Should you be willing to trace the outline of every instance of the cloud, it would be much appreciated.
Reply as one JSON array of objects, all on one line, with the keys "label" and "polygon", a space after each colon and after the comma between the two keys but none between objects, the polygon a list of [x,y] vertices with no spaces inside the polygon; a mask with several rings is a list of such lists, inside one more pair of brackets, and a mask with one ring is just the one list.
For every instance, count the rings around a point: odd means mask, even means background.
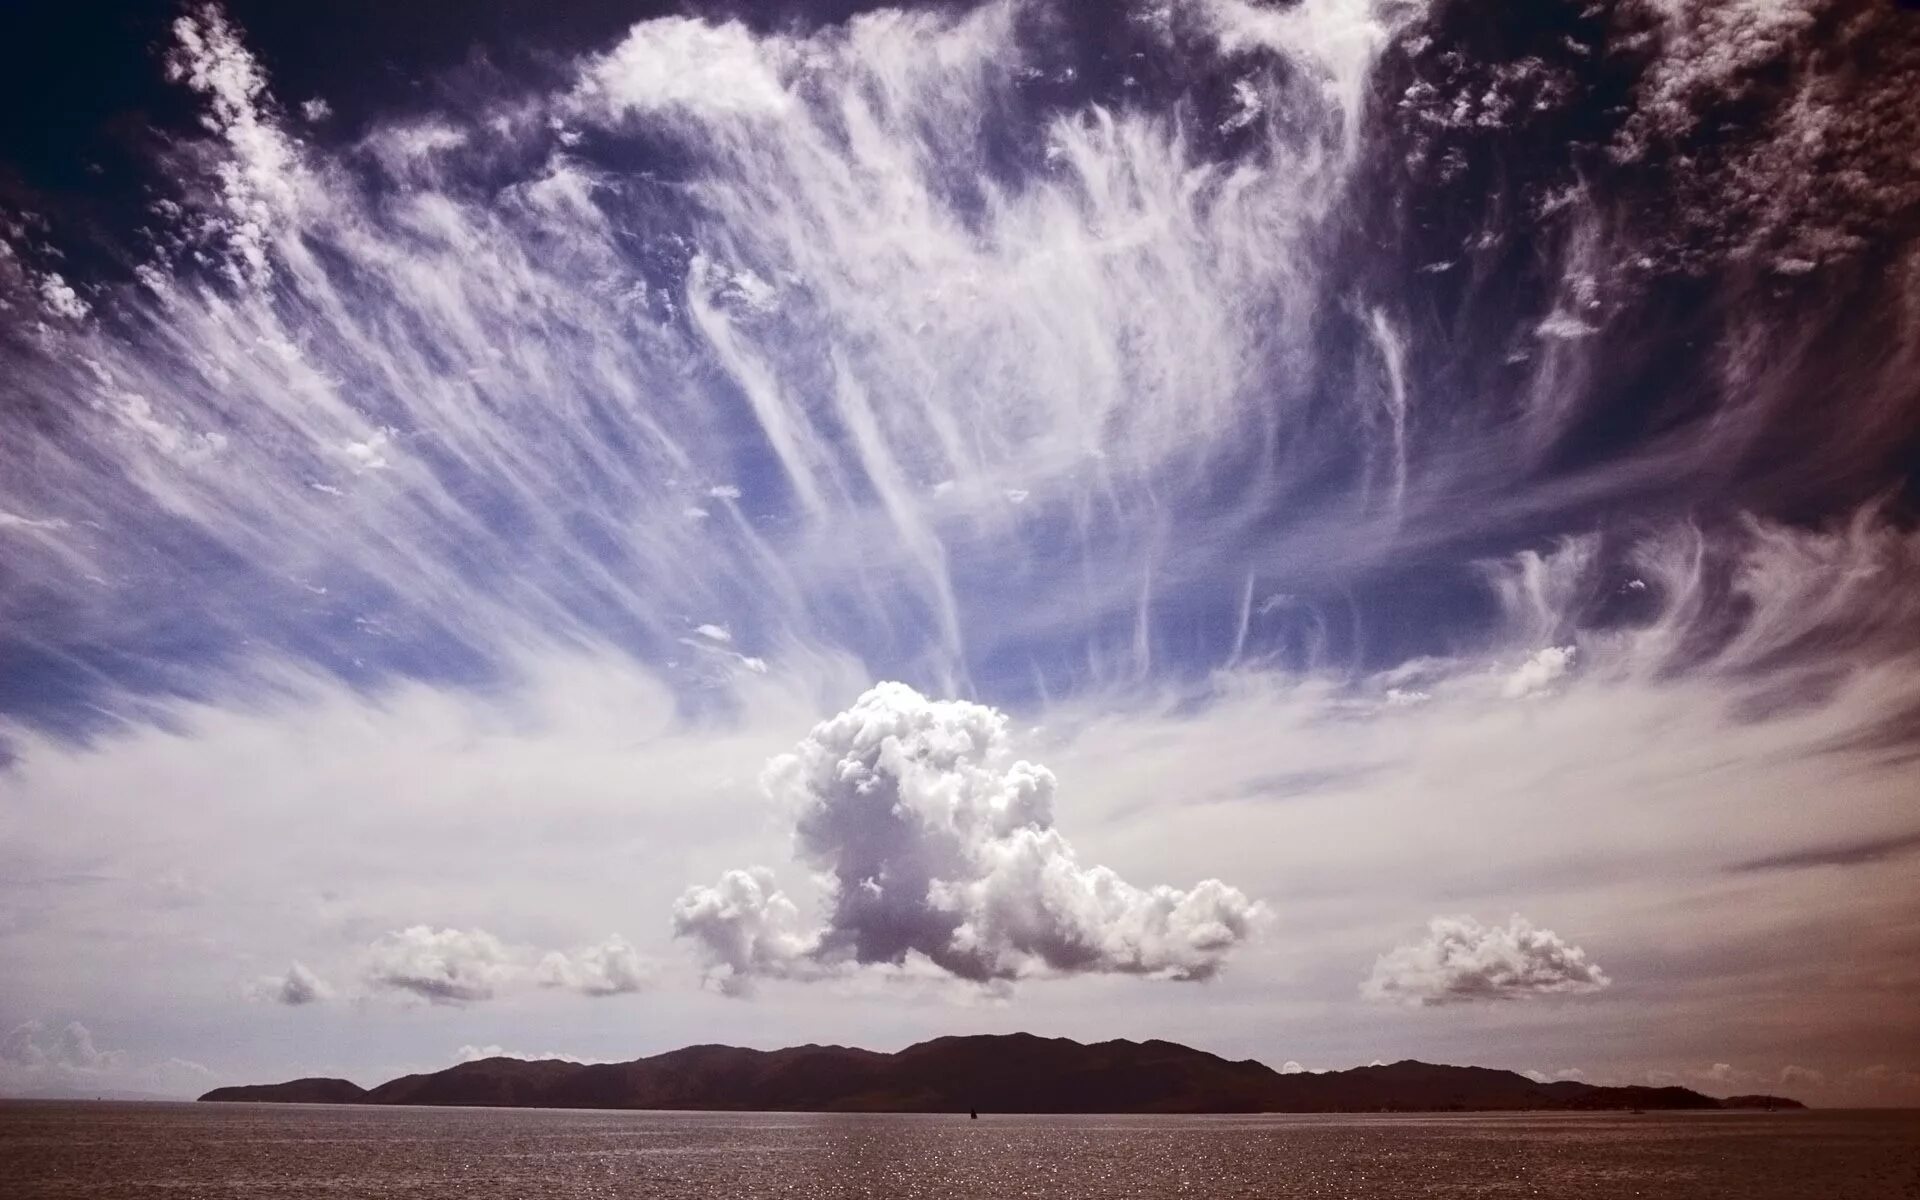
[{"label": "cloud", "polygon": [[1742,873],[1794,870],[1822,867],[1849,867],[1871,865],[1901,856],[1920,848],[1920,832],[1864,839],[1843,844],[1832,844],[1768,855],[1737,863],[1728,868],[1731,872]]},{"label": "cloud", "polygon": [[53,316],[72,321],[82,320],[89,315],[91,308],[58,273],[50,273],[41,281],[39,290],[44,309]]},{"label": "cloud", "polygon": [[1583,1081],[1587,1078],[1585,1072],[1575,1068],[1564,1068],[1550,1073],[1531,1069],[1522,1073],[1537,1083],[1545,1083],[1563,1081]]},{"label": "cloud", "polygon": [[1127,973],[1197,981],[1213,976],[1233,949],[1250,936],[1265,910],[1236,889],[1210,878],[1189,889],[1135,887],[1104,866],[1084,866],[1053,824],[1054,776],[1045,768],[1014,757],[1004,715],[978,703],[930,700],[904,684],[883,683],[867,691],[846,711],[819,724],[794,751],[768,762],[761,784],[777,805],[794,816],[797,854],[827,882],[827,920],[816,933],[798,932],[792,908],[765,871],[730,872],[717,888],[693,888],[675,908],[676,932],[696,939],[727,980],[834,965],[903,964],[916,955],[961,978],[983,983],[1042,973]]},{"label": "cloud", "polygon": [[1370,1000],[1424,1006],[1522,999],[1545,995],[1590,993],[1605,988],[1612,982],[1579,948],[1515,915],[1506,926],[1485,926],[1469,917],[1436,917],[1428,922],[1428,937],[1422,942],[1399,947],[1381,956],[1360,990]]},{"label": "cloud", "polygon": [[1502,684],[1502,695],[1510,699],[1524,699],[1541,694],[1567,675],[1572,665],[1576,651],[1574,647],[1547,647],[1537,652],[1505,679]]},{"label": "cloud", "polygon": [[68,527],[68,523],[58,518],[30,518],[12,512],[0,511],[0,530],[12,530],[42,534],[59,531]]},{"label": "cloud", "polygon": [[1915,1100],[1920,1098],[1920,1070],[1902,1069],[1881,1063],[1844,1072],[1835,1082],[1847,1098],[1878,1104],[1899,1103],[1911,1108]]},{"label": "cloud", "polygon": [[776,885],[772,871],[762,867],[724,872],[716,886],[691,886],[674,902],[672,916],[674,936],[691,940],[699,947],[706,962],[705,980],[728,996],[750,994],[755,977],[802,978],[819,973],[810,959],[819,942],[819,933],[805,930],[799,910]]},{"label": "cloud", "polygon": [[[1640,952],[1669,1061],[1758,1053],[1713,1043],[1764,978],[1779,1028],[1849,1038],[1860,1063],[1884,1059],[1910,1003],[1912,889],[1890,858],[1858,889],[1783,868],[1728,878],[1725,865],[1840,852],[1904,835],[1916,723],[1916,546],[1907,512],[1858,502],[1904,477],[1916,356],[1913,252],[1871,237],[1912,176],[1911,46],[1894,5],[1802,35],[1750,5],[1661,4],[1682,26],[1645,48],[1667,64],[1633,84],[1634,47],[1593,55],[1641,103],[1682,105],[1650,138],[1707,138],[1730,154],[1657,155],[1588,173],[1548,227],[1508,221],[1546,203],[1461,158],[1466,228],[1425,233],[1397,131],[1515,133],[1494,159],[1551,174],[1563,127],[1522,127],[1577,97],[1572,60],[1446,44],[1450,6],[1238,2],[1170,6],[1138,80],[1060,71],[1086,48],[1047,36],[1043,3],[878,13],[801,34],[703,22],[651,24],[538,82],[398,122],[356,112],[351,146],[285,120],[231,22],[194,7],[170,56],[209,136],[171,143],[142,286],[122,286],[9,227],[0,299],[47,328],[0,347],[0,373],[29,380],[55,421],[15,420],[0,438],[0,509],[6,543],[0,638],[46,685],[7,692],[1,786],[32,862],[139,876],[159,858],[202,856],[216,893],[195,923],[282,963],[285,882],[361,897],[333,962],[418,912],[419,894],[481,928],[602,930],[608,911],[666,911],[684,881],[779,858],[733,776],[880,676],[1018,711],[1073,798],[1074,846],[1135,882],[1219,877],[1320,911],[1285,938],[1233,952],[1228,995],[1349,979],[1352,951],[1442,895],[1481,911],[1579,911]],[[149,1027],[144,1001],[227,971],[158,911],[123,911],[126,946],[101,944],[99,913],[53,884],[0,897],[11,963],[89,1019]],[[875,928],[838,925],[839,876],[819,917],[811,879],[788,868],[689,892],[684,917],[719,943],[715,981],[842,974]],[[1691,277],[1687,305],[1623,312],[1610,277],[1698,232],[1737,278]],[[1866,299],[1829,281],[1824,246],[1881,246]],[[74,323],[43,314],[52,262],[106,320]],[[804,1039],[870,1016],[815,996],[782,1027]],[[1252,780],[1316,775],[1336,782],[1281,803],[1242,801]],[[1444,93],[1382,111],[1372,90],[1401,68]],[[686,648],[694,620],[751,636],[752,657]],[[512,946],[495,994],[534,985],[543,948]],[[1775,113],[1757,147],[1727,127],[1758,106]],[[988,933],[972,970],[1001,968],[1013,935]],[[577,653],[621,686],[578,688]],[[1608,214],[1584,249],[1565,225]],[[1558,315],[1594,335],[1536,337]],[[965,887],[941,920],[986,906]],[[1045,989],[1071,1007],[1099,983]],[[1061,870],[1070,902],[1093,869]],[[262,812],[300,834],[259,837]]]},{"label": "cloud", "polygon": [[200,1063],[174,1055],[143,1057],[119,1049],[101,1050],[88,1026],[76,1020],[58,1024],[30,1019],[0,1035],[0,1095],[39,1095],[63,1097],[125,1093],[128,1099],[191,1095],[204,1090],[214,1073]]},{"label": "cloud", "polygon": [[509,1049],[497,1044],[464,1044],[455,1051],[454,1058],[455,1063],[465,1063],[500,1057],[529,1061],[556,1060],[584,1064],[597,1064],[612,1061],[592,1057],[554,1051],[534,1053]]},{"label": "cloud", "polygon": [[246,990],[249,997],[290,1006],[302,1006],[330,999],[334,990],[322,979],[296,960],[284,975],[264,978],[250,985]]},{"label": "cloud", "polygon": [[543,957],[535,974],[542,987],[561,988],[592,996],[608,996],[638,992],[646,986],[649,974],[648,966],[627,940],[619,935],[612,935],[605,942],[568,953],[553,950]]},{"label": "cloud", "polygon": [[463,930],[417,925],[387,934],[365,949],[363,956],[365,981],[377,990],[406,992],[435,1004],[455,1005],[488,1000],[506,990],[533,987],[574,992],[594,998],[636,993],[649,985],[652,966],[622,935],[614,934],[601,942],[569,951],[555,950],[542,953],[532,947],[511,945],[482,929]]},{"label": "cloud", "polygon": [[671,17],[637,23],[618,47],[589,64],[574,96],[582,109],[610,119],[680,109],[708,116],[779,116],[793,104],[782,81],[783,73],[797,65],[797,55],[779,38],[758,38],[738,22],[715,24],[686,17]]},{"label": "cloud", "polygon": [[166,56],[167,76],[206,98],[208,106],[201,123],[224,141],[231,155],[214,166],[219,214],[212,224],[238,255],[230,275],[236,283],[262,284],[272,275],[273,240],[278,227],[298,208],[302,190],[308,186],[296,143],[281,128],[272,109],[265,73],[217,4],[204,4],[174,21],[175,43]]},{"label": "cloud", "polygon": [[0,1060],[15,1067],[58,1072],[97,1072],[117,1066],[123,1057],[118,1051],[102,1051],[97,1049],[87,1026],[75,1020],[55,1029],[40,1021],[31,1020],[15,1026],[0,1040]]},{"label": "cloud", "polygon": [[511,953],[495,936],[482,930],[435,929],[425,925],[418,925],[388,934],[367,949],[366,980],[375,988],[408,992],[435,1004],[456,1004],[491,999],[498,987],[512,977],[514,970]]}]

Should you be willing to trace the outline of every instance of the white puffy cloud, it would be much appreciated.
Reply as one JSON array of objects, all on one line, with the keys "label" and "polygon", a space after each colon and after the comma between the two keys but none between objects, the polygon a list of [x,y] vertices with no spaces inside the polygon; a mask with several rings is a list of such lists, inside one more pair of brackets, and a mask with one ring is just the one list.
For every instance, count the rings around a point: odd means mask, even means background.
[{"label": "white puffy cloud", "polygon": [[609,1060],[556,1051],[532,1052],[511,1049],[496,1043],[482,1044],[463,1044],[454,1052],[455,1063],[464,1063],[499,1057],[530,1061],[557,1060],[583,1064],[605,1063]]},{"label": "white puffy cloud", "polygon": [[58,273],[50,273],[40,281],[39,291],[43,306],[49,314],[68,320],[82,320],[90,313],[91,308]]},{"label": "white puffy cloud", "polygon": [[601,943],[570,952],[552,951],[543,957],[536,971],[537,982],[544,987],[560,988],[594,996],[608,996],[637,992],[646,986],[649,975],[645,961],[626,939],[616,934]]},{"label": "white puffy cloud", "polygon": [[649,983],[649,962],[622,936],[615,933],[602,942],[569,951],[555,950],[542,954],[531,946],[509,945],[485,930],[435,929],[423,924],[387,934],[365,950],[365,979],[375,989],[410,993],[436,1004],[461,1004],[492,999],[503,990],[533,987],[571,991],[597,998],[639,992]]},{"label": "white puffy cloud", "polygon": [[497,988],[513,976],[514,967],[510,953],[500,940],[484,930],[435,929],[425,925],[416,925],[388,934],[368,948],[366,980],[376,988],[409,992],[436,1004],[458,1004],[492,998]]},{"label": "white puffy cloud", "polygon": [[89,1027],[76,1020],[63,1024],[31,1019],[13,1027],[0,1037],[0,1095],[65,1097],[103,1094],[111,1098],[145,1098],[195,1095],[207,1087],[214,1074],[203,1064],[174,1055],[148,1057],[119,1049],[100,1050]]},{"label": "white puffy cloud", "polygon": [[38,1020],[30,1020],[13,1027],[0,1041],[0,1061],[15,1067],[39,1070],[93,1072],[116,1066],[121,1057],[118,1051],[101,1051],[95,1047],[90,1029],[79,1021],[72,1021],[55,1029]]},{"label": "white puffy cloud", "polygon": [[905,684],[883,683],[867,691],[848,710],[819,724],[792,752],[772,759],[761,778],[769,797],[794,815],[797,854],[828,884],[827,920],[817,933],[799,933],[792,908],[764,870],[729,872],[717,888],[693,888],[675,906],[676,932],[697,939],[727,981],[753,974],[793,974],[793,965],[903,964],[918,955],[957,977],[982,982],[1045,973],[1128,973],[1194,980],[1213,976],[1231,950],[1249,936],[1264,910],[1235,888],[1210,878],[1189,889],[1134,886],[1104,866],[1084,866],[1053,824],[1054,775],[1046,768],[1014,757],[1003,714],[971,702],[930,700]]},{"label": "white puffy cloud", "polygon": [[299,962],[295,960],[284,975],[263,978],[247,986],[246,993],[251,998],[292,1006],[302,1006],[332,998],[333,990],[323,979]]},{"label": "white puffy cloud", "polygon": [[772,872],[763,867],[726,871],[716,885],[690,887],[673,905],[674,936],[691,939],[699,945],[707,961],[706,978],[709,984],[727,995],[743,995],[750,991],[754,977],[792,977],[816,973],[807,958],[818,944],[818,935],[805,931],[798,907],[777,887]]},{"label": "white puffy cloud", "polygon": [[1543,995],[1593,992],[1609,985],[1610,980],[1579,948],[1515,915],[1506,926],[1486,926],[1469,917],[1435,917],[1428,922],[1428,936],[1421,942],[1396,948],[1379,957],[1361,992],[1369,999],[1423,1006],[1519,999]]},{"label": "white puffy cloud", "polygon": [[434,1004],[464,1004],[534,987],[597,996],[629,995],[646,988],[654,972],[648,959],[624,937],[613,932],[606,940],[570,950],[549,950],[506,943],[484,929],[435,929],[430,925],[410,925],[373,942],[363,955],[366,982],[375,990],[410,993]]},{"label": "white puffy cloud", "polygon": [[1524,663],[1505,678],[1502,684],[1502,695],[1510,699],[1523,699],[1544,693],[1569,673],[1576,653],[1573,646],[1543,648],[1528,658]]},{"label": "white puffy cloud", "polygon": [[715,24],[684,17],[669,17],[637,23],[618,47],[593,62],[585,71],[575,96],[583,109],[610,118],[683,109],[706,116],[729,115],[776,116],[786,111],[793,102],[782,81],[782,72],[793,65],[796,56],[782,39],[757,37],[739,22]]}]

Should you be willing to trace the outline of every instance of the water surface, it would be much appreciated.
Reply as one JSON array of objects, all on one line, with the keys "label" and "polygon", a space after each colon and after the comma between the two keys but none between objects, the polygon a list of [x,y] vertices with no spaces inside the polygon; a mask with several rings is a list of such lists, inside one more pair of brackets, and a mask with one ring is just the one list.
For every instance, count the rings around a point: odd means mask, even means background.
[{"label": "water surface", "polygon": [[1920,1199],[1920,1114],[1909,1112],[1379,1116],[1113,1117],[737,1114],[309,1106],[0,1102],[0,1194],[10,1200],[55,1197],[463,1198],[908,1197],[924,1200],[1020,1197],[1507,1197],[1785,1200]]}]

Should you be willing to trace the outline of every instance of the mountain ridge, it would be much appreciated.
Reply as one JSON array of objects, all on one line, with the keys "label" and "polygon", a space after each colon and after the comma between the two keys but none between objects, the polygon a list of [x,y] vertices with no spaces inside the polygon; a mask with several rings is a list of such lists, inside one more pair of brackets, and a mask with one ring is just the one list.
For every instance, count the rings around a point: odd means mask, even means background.
[{"label": "mountain ridge", "polygon": [[[413,1105],[745,1111],[1151,1113],[1514,1111],[1637,1109],[1719,1109],[1730,1104],[1682,1087],[1606,1087],[1571,1081],[1541,1083],[1511,1071],[1405,1061],[1329,1072],[1282,1074],[1253,1059],[1235,1061],[1169,1041],[1117,1039],[1089,1044],[1023,1034],[953,1035],[917,1043],[895,1053],[810,1044],[767,1051],[703,1043],[625,1062],[585,1064],[559,1059],[485,1058],[436,1071],[405,1075],[365,1090],[346,1080],[317,1078],[213,1089],[199,1100]],[[1780,1107],[1802,1107],[1779,1097],[1742,1097]]]}]

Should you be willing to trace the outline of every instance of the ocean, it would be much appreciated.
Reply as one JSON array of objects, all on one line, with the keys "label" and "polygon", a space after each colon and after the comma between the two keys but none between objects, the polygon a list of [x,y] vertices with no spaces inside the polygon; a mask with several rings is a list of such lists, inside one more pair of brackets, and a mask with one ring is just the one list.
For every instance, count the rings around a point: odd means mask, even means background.
[{"label": "ocean", "polygon": [[0,1195],[9,1200],[221,1197],[246,1198],[394,1197],[475,1200],[610,1198],[906,1197],[912,1200],[1113,1197],[1476,1197],[1842,1200],[1920,1197],[1920,1113],[1905,1111],[1761,1113],[1180,1116],[1086,1116],[761,1114],[0,1101]]}]

